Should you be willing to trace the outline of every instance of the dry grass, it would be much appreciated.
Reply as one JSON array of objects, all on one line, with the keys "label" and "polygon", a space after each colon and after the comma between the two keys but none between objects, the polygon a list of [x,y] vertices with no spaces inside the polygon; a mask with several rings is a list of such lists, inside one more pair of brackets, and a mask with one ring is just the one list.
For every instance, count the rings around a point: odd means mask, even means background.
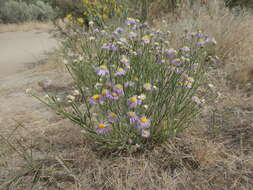
[{"label": "dry grass", "polygon": [[25,31],[38,30],[49,30],[54,29],[54,28],[53,24],[48,22],[49,23],[33,22],[28,22],[30,23],[18,24],[0,24],[0,33],[9,32]]},{"label": "dry grass", "polygon": [[152,150],[147,150],[143,155],[138,155],[111,157],[106,157],[91,151],[88,143],[83,141],[79,130],[70,124],[66,125],[66,121],[59,121],[61,122],[47,129],[43,132],[34,132],[25,138],[19,138],[19,143],[27,147],[26,152],[34,151],[30,164],[15,153],[10,154],[8,161],[1,163],[8,167],[9,177],[20,173],[25,175],[21,175],[8,189],[30,189],[32,186],[36,189],[74,189],[106,189],[115,190],[124,189],[128,190],[133,189],[139,190],[146,189],[168,190],[195,189],[208,189],[212,190],[227,189],[245,189],[249,190],[253,188],[252,178],[253,166],[253,156],[242,154],[240,148],[236,150],[229,149],[220,141],[214,139],[210,139],[209,131],[204,127],[197,127],[193,130],[187,131],[174,140],[166,143]]},{"label": "dry grass", "polygon": [[[89,143],[83,140],[81,130],[67,121],[59,118],[52,120],[46,127],[44,122],[30,121],[30,126],[36,125],[37,129],[31,130],[19,127],[8,140],[26,155],[31,155],[28,163],[23,155],[18,155],[17,151],[11,150],[0,137],[0,184],[17,175],[22,174],[7,187],[2,189],[22,190],[27,189],[37,189],[54,190],[58,189],[79,190],[87,189],[96,190],[140,190],[145,189],[170,190],[249,190],[253,189],[253,124],[253,95],[252,86],[246,86],[253,80],[253,49],[252,45],[253,37],[253,23],[252,16],[245,14],[236,17],[223,7],[219,7],[216,1],[211,1],[208,7],[197,7],[193,10],[187,9],[184,14],[179,14],[176,22],[170,22],[170,17],[163,17],[169,21],[167,26],[173,31],[182,32],[186,29],[191,30],[195,28],[200,28],[211,35],[216,37],[218,43],[216,51],[221,58],[221,63],[212,66],[208,74],[209,82],[215,85],[208,94],[207,103],[194,127],[182,133],[175,139],[142,154],[135,154],[126,156],[120,155],[116,157],[103,155],[93,152]],[[46,72],[52,69],[57,69],[59,60],[53,58],[50,64],[43,64],[34,68],[39,72]],[[241,89],[236,87],[240,83],[244,84]],[[26,120],[31,120],[28,115]],[[21,144],[26,149],[21,149]],[[160,27],[161,22],[157,22]],[[10,137],[5,134],[5,138]]]},{"label": "dry grass", "polygon": [[[220,58],[222,62],[221,66],[225,66],[226,70],[234,81],[238,81],[244,84],[253,81],[253,76],[252,72],[253,64],[253,14],[243,10],[233,13],[219,0],[215,0],[209,1],[204,5],[196,4],[192,7],[186,5],[172,14],[168,14],[164,15],[163,20],[165,21],[162,25],[169,28],[172,32],[181,33],[185,31],[196,31],[196,29],[200,29],[211,36],[215,37],[218,43],[216,49],[216,53]],[[161,27],[160,19],[153,22],[157,27]]]}]

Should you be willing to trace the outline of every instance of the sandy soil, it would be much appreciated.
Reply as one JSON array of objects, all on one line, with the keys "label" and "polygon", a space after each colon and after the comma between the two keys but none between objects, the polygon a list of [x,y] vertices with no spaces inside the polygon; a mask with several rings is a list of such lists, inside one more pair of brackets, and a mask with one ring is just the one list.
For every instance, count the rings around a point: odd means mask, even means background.
[{"label": "sandy soil", "polygon": [[28,63],[37,62],[44,58],[45,54],[57,46],[57,43],[55,39],[51,38],[51,36],[48,32],[36,31],[31,31],[27,32],[9,32],[0,34],[0,76],[8,74],[19,71],[19,70],[24,68],[24,64]]},{"label": "sandy soil", "polygon": [[0,36],[0,108],[0,131],[4,132],[13,126],[14,127],[19,122],[36,127],[37,125],[33,122],[44,122],[45,124],[51,120],[52,115],[46,107],[36,100],[25,93],[26,88],[37,86],[38,88],[38,82],[52,78],[57,74],[51,71],[41,73],[33,69],[28,69],[28,65],[31,63],[36,63],[45,58],[46,54],[54,49],[57,45],[56,39],[55,41],[48,32],[31,31],[29,32],[19,32],[1,33]]}]

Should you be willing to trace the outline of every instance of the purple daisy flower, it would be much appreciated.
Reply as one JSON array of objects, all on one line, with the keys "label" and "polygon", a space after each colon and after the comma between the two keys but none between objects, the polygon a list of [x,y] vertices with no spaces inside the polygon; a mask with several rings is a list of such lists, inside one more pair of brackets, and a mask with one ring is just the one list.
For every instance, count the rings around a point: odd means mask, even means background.
[{"label": "purple daisy flower", "polygon": [[184,84],[185,87],[190,89],[191,88],[192,88],[193,83],[189,81],[185,81]]},{"label": "purple daisy flower", "polygon": [[123,55],[120,60],[120,62],[124,64],[127,68],[130,68],[129,59],[124,55]]},{"label": "purple daisy flower", "polygon": [[110,125],[102,122],[98,124],[95,128],[97,133],[100,134],[105,134],[109,132],[110,130]]},{"label": "purple daisy flower", "polygon": [[149,27],[150,26],[146,23],[141,23],[143,24],[140,24],[139,28],[140,26],[140,29]]},{"label": "purple daisy flower", "polygon": [[200,38],[202,38],[204,35],[200,29],[196,34],[195,32],[195,37]]},{"label": "purple daisy flower", "polygon": [[146,83],[143,85],[144,89],[148,90],[152,90],[153,86],[149,83]]},{"label": "purple daisy flower", "polygon": [[163,35],[164,33],[158,30],[156,31],[154,31],[150,34],[154,36],[157,35]]},{"label": "purple daisy flower", "polygon": [[48,80],[49,81],[44,82],[44,87],[51,87],[53,85],[52,81]]},{"label": "purple daisy flower", "polygon": [[184,52],[189,52],[190,50],[191,49],[187,46],[183,46],[183,47],[179,49]]},{"label": "purple daisy flower", "polygon": [[147,44],[150,43],[150,42],[152,38],[153,37],[149,35],[145,35],[145,37],[144,35],[142,39],[144,42],[145,43]]},{"label": "purple daisy flower", "polygon": [[118,84],[113,87],[113,91],[117,93],[119,95],[123,95],[124,94],[123,87],[121,84]]},{"label": "purple daisy flower", "polygon": [[105,99],[110,93],[111,92],[107,89],[103,89],[101,95],[102,93],[102,95]]},{"label": "purple daisy flower", "polygon": [[101,95],[97,94],[93,95],[90,99],[90,103],[93,104],[97,104],[103,101],[103,97]]},{"label": "purple daisy flower", "polygon": [[138,36],[138,34],[133,32],[130,32],[128,35],[129,38],[134,38]]},{"label": "purple daisy flower", "polygon": [[116,76],[121,76],[126,74],[126,71],[122,68],[118,68],[116,72],[115,73]]},{"label": "purple daisy flower", "polygon": [[107,67],[108,66],[102,65],[100,66],[95,68],[96,71],[99,76],[104,76],[109,75],[109,71]]},{"label": "purple daisy flower", "polygon": [[110,113],[107,120],[112,123],[116,122],[117,120],[118,122],[118,116],[114,113]]},{"label": "purple daisy flower", "polygon": [[140,26],[139,25],[135,25],[131,28],[134,30],[139,30],[140,28]]},{"label": "purple daisy flower", "polygon": [[174,56],[178,53],[177,52],[175,49],[171,48],[167,50],[166,51],[167,55],[170,57]]},{"label": "purple daisy flower", "polygon": [[145,28],[147,28],[149,25],[146,23],[141,23],[143,24],[133,26],[132,29],[135,30],[139,30]]},{"label": "purple daisy flower", "polygon": [[149,119],[145,116],[143,116],[139,118],[137,122],[137,128],[142,129],[146,129],[150,127],[151,123],[150,119]]},{"label": "purple daisy flower", "polygon": [[203,46],[208,42],[202,38],[197,41],[197,45],[202,46]]},{"label": "purple daisy flower", "polygon": [[101,30],[101,34],[104,35],[108,35],[108,32],[104,31],[106,30]]},{"label": "purple daisy flower", "polygon": [[123,28],[120,27],[116,28],[116,30],[112,33],[116,35],[120,34],[124,31]]},{"label": "purple daisy flower", "polygon": [[150,135],[150,130],[145,129],[143,130],[142,131],[142,137],[148,138]]},{"label": "purple daisy flower", "polygon": [[131,125],[136,123],[137,122],[139,118],[135,112],[128,112],[127,114]]},{"label": "purple daisy flower", "polygon": [[132,18],[127,18],[126,22],[124,23],[128,25],[136,24],[137,22],[137,20]]},{"label": "purple daisy flower", "polygon": [[126,38],[121,38],[118,40],[124,44],[128,44],[128,42]]},{"label": "purple daisy flower", "polygon": [[117,50],[117,46],[114,44],[105,44],[100,48],[107,50],[116,51]]},{"label": "purple daisy flower", "polygon": [[112,100],[118,100],[119,99],[119,95],[115,92],[112,92],[108,94],[107,97],[108,98]]},{"label": "purple daisy flower", "polygon": [[178,58],[173,60],[172,61],[171,63],[175,66],[181,66],[182,64],[182,63],[181,59]]},{"label": "purple daisy flower", "polygon": [[101,32],[100,31],[99,29],[96,29],[92,32],[97,33]]},{"label": "purple daisy flower", "polygon": [[143,102],[141,101],[143,100],[139,99],[138,98],[136,95],[132,97],[127,100],[127,103],[129,107],[133,108],[138,106]]},{"label": "purple daisy flower", "polygon": [[187,76],[186,81],[193,83],[195,81],[193,77],[188,77]]},{"label": "purple daisy flower", "polygon": [[141,51],[137,51],[137,55],[139,55],[139,56],[143,54],[143,52]]}]

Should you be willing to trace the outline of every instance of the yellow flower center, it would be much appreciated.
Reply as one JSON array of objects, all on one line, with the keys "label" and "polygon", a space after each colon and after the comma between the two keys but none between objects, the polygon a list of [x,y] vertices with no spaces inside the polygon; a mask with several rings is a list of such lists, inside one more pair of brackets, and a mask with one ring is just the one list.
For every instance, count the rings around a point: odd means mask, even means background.
[{"label": "yellow flower center", "polygon": [[192,84],[192,82],[186,81],[185,84],[187,86],[191,86]]},{"label": "yellow flower center", "polygon": [[146,88],[150,88],[151,86],[151,84],[149,83],[145,83],[144,86]]},{"label": "yellow flower center", "polygon": [[102,95],[106,95],[108,92],[108,90],[107,89],[103,89],[102,91]]},{"label": "yellow flower center", "polygon": [[137,98],[135,97],[131,97],[130,100],[132,103],[136,103],[137,102]]},{"label": "yellow flower center", "polygon": [[100,66],[100,69],[104,70],[108,70],[106,66],[105,65],[101,65],[103,66]]},{"label": "yellow flower center", "polygon": [[129,62],[128,58],[124,56],[123,56],[120,61],[125,64]]},{"label": "yellow flower center", "polygon": [[130,112],[129,115],[131,117],[135,117],[137,115],[133,112]]},{"label": "yellow flower center", "polygon": [[72,15],[73,14],[69,14],[65,17],[70,20],[73,18]]},{"label": "yellow flower center", "polygon": [[117,89],[121,89],[119,90],[123,89],[123,86],[119,84],[115,85],[116,90]]},{"label": "yellow flower center", "polygon": [[144,37],[143,35],[143,39],[147,39],[148,40],[152,38],[153,37],[149,35],[145,35]]},{"label": "yellow flower center", "polygon": [[122,68],[118,68],[117,71],[119,72],[123,72],[125,70]]},{"label": "yellow flower center", "polygon": [[148,122],[148,121],[147,117],[141,117],[140,120],[143,124],[144,123]]},{"label": "yellow flower center", "polygon": [[107,127],[103,124],[99,124],[98,127],[101,129],[103,129]]},{"label": "yellow flower center", "polygon": [[83,24],[84,23],[84,19],[82,18],[78,18],[77,21],[81,24]]},{"label": "yellow flower center", "polygon": [[117,115],[114,113],[112,113],[111,116],[113,118],[117,118]]},{"label": "yellow flower center", "polygon": [[112,91],[112,96],[115,97],[117,97],[117,93],[113,92]]},{"label": "yellow flower center", "polygon": [[129,21],[134,21],[135,19],[130,17],[126,19]]},{"label": "yellow flower center", "polygon": [[98,100],[100,97],[101,96],[97,94],[92,97],[94,100]]},{"label": "yellow flower center", "polygon": [[194,81],[194,78],[192,77],[188,77],[188,79],[190,82]]}]

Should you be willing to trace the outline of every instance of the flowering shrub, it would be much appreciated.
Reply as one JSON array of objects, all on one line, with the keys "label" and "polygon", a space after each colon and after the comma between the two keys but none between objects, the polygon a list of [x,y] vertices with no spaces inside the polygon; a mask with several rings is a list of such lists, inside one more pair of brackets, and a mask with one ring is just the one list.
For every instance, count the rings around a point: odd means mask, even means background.
[{"label": "flowering shrub", "polygon": [[71,95],[67,96],[70,107],[64,107],[56,96],[50,96],[41,100],[55,110],[60,114],[81,126],[84,130],[84,135],[88,138],[101,149],[110,150],[130,150],[133,145],[140,147],[144,147],[151,144],[160,143],[188,127],[198,113],[201,106],[204,102],[203,98],[198,97],[198,89],[202,84],[204,75],[208,63],[211,58],[207,53],[207,47],[215,45],[215,41],[204,34],[200,31],[186,35],[183,39],[183,43],[181,47],[177,49],[173,49],[170,44],[170,40],[172,36],[170,32],[154,31],[146,24],[140,23],[137,19],[128,18],[123,28],[119,27],[112,32],[103,30],[96,29],[91,22],[90,30],[83,34],[83,39],[80,40],[80,48],[67,50],[65,63],[75,82],[77,90]]},{"label": "flowering shrub", "polygon": [[114,16],[120,16],[122,13],[124,9],[123,2],[119,3],[118,0],[82,0],[82,5],[80,5],[83,9],[77,12],[76,11],[70,12],[66,15],[67,20],[71,21],[72,23],[79,24],[83,25],[82,24],[86,23],[86,24],[91,20],[95,21],[97,24],[101,26],[106,21]]}]

